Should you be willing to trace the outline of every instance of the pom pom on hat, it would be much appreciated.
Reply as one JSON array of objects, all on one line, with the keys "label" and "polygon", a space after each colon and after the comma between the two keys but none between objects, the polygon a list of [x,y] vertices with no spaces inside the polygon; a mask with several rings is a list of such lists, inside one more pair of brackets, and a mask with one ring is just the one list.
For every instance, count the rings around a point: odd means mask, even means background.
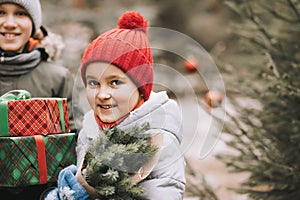
[{"label": "pom pom on hat", "polygon": [[127,11],[121,16],[118,22],[118,28],[125,29],[134,29],[139,28],[146,32],[148,27],[148,23],[140,14],[140,13],[133,11]]},{"label": "pom pom on hat", "polygon": [[85,85],[86,85],[86,80],[85,76],[86,68],[91,62],[106,62],[115,65],[124,71],[138,87],[143,96],[144,100],[148,100],[152,89],[154,76],[153,73],[153,61],[152,54],[147,33],[148,23],[137,11],[127,11],[118,19],[118,27],[103,33],[90,43],[84,52],[81,63],[81,76]]}]

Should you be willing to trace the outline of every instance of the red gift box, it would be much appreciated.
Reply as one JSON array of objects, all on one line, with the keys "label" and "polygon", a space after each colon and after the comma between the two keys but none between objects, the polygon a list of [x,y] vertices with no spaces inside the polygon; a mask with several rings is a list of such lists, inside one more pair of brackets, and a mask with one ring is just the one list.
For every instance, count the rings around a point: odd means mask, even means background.
[{"label": "red gift box", "polygon": [[36,98],[28,99],[14,100],[17,98],[12,98],[13,100],[3,99],[0,102],[0,136],[23,136],[44,135],[51,134],[66,133],[70,132],[68,115],[67,102],[67,98]]}]

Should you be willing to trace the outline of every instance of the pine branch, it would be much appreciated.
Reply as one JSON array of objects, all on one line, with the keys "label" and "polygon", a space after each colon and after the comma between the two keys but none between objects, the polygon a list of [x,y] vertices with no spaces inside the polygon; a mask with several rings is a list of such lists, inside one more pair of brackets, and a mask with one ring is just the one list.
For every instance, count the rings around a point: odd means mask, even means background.
[{"label": "pine branch", "polygon": [[[298,19],[291,19],[274,10],[274,8],[272,7],[270,7],[260,2],[261,7],[262,7],[266,10],[273,16],[286,22],[293,24],[299,23],[300,20],[299,15],[298,17],[297,15]],[[295,7],[293,9],[293,11],[298,11],[294,9],[296,8]]]},{"label": "pine branch", "polygon": [[143,199],[143,187],[136,185],[131,185],[130,176],[138,171],[157,151],[157,147],[150,145],[151,134],[142,134],[149,129],[149,124],[146,124],[140,127],[135,125],[132,129],[124,131],[115,127],[105,130],[104,134],[106,137],[100,137],[91,143],[87,150],[84,162],[84,168],[83,170],[85,178],[90,185],[94,187],[101,198],[110,199]]},{"label": "pine branch", "polygon": [[[297,17],[298,18],[298,22],[300,22],[300,13],[298,9],[297,8],[296,3],[295,3],[291,0],[287,0],[288,3]],[[298,3],[299,5],[299,2]]]}]

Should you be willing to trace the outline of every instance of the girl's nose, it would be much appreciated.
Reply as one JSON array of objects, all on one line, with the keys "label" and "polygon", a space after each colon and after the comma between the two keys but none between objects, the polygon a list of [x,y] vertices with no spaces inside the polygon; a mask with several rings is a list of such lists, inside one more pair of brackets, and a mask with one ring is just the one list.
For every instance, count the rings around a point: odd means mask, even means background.
[{"label": "girl's nose", "polygon": [[97,92],[96,97],[102,100],[103,100],[111,98],[112,94],[111,96],[111,92],[108,88],[104,87],[99,87],[96,92]]}]

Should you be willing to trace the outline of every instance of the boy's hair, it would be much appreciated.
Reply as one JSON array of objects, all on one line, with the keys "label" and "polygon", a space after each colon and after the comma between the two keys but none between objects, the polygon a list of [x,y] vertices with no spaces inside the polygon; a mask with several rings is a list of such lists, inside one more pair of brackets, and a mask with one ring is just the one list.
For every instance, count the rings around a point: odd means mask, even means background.
[{"label": "boy's hair", "polygon": [[26,9],[30,16],[32,20],[33,24],[33,31],[32,36],[40,29],[42,22],[42,14],[41,5],[39,0],[0,0],[0,4],[7,3],[11,3],[19,5],[25,9]]},{"label": "boy's hair", "polygon": [[86,85],[85,73],[87,65],[93,62],[100,61],[115,65],[124,71],[129,76],[139,89],[145,101],[149,98],[153,84],[153,60],[148,37],[147,35],[148,23],[138,12],[132,11],[126,11],[120,18],[118,22],[118,27],[103,33],[90,43],[84,53],[81,64],[81,74],[84,84]]}]

